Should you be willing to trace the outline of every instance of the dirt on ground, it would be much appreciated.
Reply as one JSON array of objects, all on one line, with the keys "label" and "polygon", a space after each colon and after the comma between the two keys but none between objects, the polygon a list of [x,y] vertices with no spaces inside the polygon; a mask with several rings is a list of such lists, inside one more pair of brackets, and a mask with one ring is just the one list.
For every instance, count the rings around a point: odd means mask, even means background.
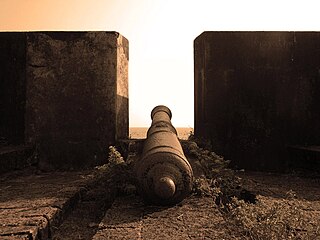
[{"label": "dirt on ground", "polygon": [[[84,200],[74,212],[66,220],[57,231],[53,239],[179,239],[294,239],[320,239],[320,176],[304,174],[287,174],[239,171],[225,169],[227,162],[221,157],[209,151],[204,150],[189,142],[185,142],[183,146],[194,171],[196,181],[203,179],[197,189],[190,196],[180,203],[171,207],[148,206],[132,191],[116,198],[110,208],[103,199],[103,191],[97,188],[91,196],[101,196],[91,198],[90,201]],[[128,169],[119,153],[113,149],[114,154],[108,157],[118,166],[116,170]],[[137,154],[133,154],[134,158],[138,158],[141,148],[137,147]],[[128,177],[128,172],[124,175],[119,175],[121,180]],[[114,179],[117,179],[118,174],[114,174]],[[113,168],[110,172],[115,172]],[[119,185],[117,181],[115,185]]]},{"label": "dirt on ground", "polygon": [[68,214],[75,207],[94,179],[93,171],[67,172],[42,172],[35,168],[30,168],[22,170],[7,173],[0,176],[0,239],[49,239],[54,231]]},{"label": "dirt on ground", "polygon": [[[0,183],[1,194],[0,199],[0,227],[1,239],[16,239],[12,237],[23,239],[66,239],[95,239],[234,239],[320,239],[320,177],[316,175],[294,173],[290,174],[238,171],[229,171],[238,182],[233,185],[238,189],[238,183],[241,183],[241,195],[227,195],[221,184],[214,186],[209,194],[200,195],[195,191],[183,201],[175,206],[167,207],[152,206],[145,204],[135,192],[135,186],[128,184],[125,180],[131,177],[127,171],[129,167],[115,150],[109,158],[114,165],[106,165],[94,171],[95,178],[92,171],[84,172],[61,172],[43,173],[34,168],[31,172],[20,171],[0,176]],[[203,166],[211,161],[224,167],[224,162],[219,157],[198,149],[196,153],[200,156],[201,160],[189,158],[192,163],[196,179],[203,177]],[[212,179],[211,183],[216,183],[216,179]],[[93,185],[91,179],[96,179]],[[11,236],[11,232],[18,233]],[[212,165],[214,171],[216,165]]]},{"label": "dirt on ground", "polygon": [[234,232],[238,231],[240,239],[320,239],[320,177],[303,174],[284,174],[256,172],[241,172],[236,174],[241,178],[243,187],[256,195],[257,201],[254,205],[235,200],[232,204],[231,209],[225,215],[230,221],[230,227]]},{"label": "dirt on ground", "polygon": [[[118,197],[110,208],[105,212],[107,206],[98,198],[84,200],[79,206],[65,221],[56,232],[53,239],[180,239],[320,239],[320,199],[319,178],[309,178],[288,174],[263,173],[259,172],[238,172],[237,174],[242,180],[244,188],[256,195],[257,203],[246,203],[240,200],[231,201],[228,209],[224,206],[218,206],[212,197],[201,197],[192,195],[176,206],[170,207],[160,207],[147,205],[136,195]],[[95,192],[92,196],[97,196]]]},{"label": "dirt on ground", "polygon": [[[99,224],[103,218],[106,210],[111,207],[111,200],[107,196],[108,193],[103,189],[98,190],[96,189],[86,195],[77,206],[75,209],[56,230],[52,238],[54,240],[92,239],[92,238],[96,233],[98,229]],[[101,193],[107,194],[102,197]]]}]

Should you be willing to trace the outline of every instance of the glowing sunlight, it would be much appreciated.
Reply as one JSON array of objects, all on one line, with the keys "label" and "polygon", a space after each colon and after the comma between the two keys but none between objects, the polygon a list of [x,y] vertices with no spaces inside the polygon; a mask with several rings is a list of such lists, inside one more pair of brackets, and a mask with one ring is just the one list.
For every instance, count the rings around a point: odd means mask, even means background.
[{"label": "glowing sunlight", "polygon": [[[74,31],[79,30],[88,31],[92,30],[115,31],[119,32],[129,40],[130,57],[129,70],[129,100],[130,126],[150,126],[150,112],[155,105],[162,104],[167,105],[173,112],[173,124],[178,127],[193,127],[194,106],[193,79],[193,40],[205,30],[217,31],[224,30],[319,30],[319,15],[316,7],[312,7],[312,3],[305,0],[303,6],[296,1],[290,1],[290,7],[287,2],[277,1],[226,1],[204,0],[191,1],[145,0],[98,0],[94,1],[84,0],[0,0],[0,31],[70,30]],[[307,10],[308,14],[302,15]]]}]

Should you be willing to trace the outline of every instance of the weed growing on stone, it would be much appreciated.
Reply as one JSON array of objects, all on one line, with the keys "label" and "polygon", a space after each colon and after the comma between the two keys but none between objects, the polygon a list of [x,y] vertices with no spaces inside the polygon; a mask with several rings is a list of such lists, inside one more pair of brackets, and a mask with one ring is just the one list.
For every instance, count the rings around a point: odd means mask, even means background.
[{"label": "weed growing on stone", "polygon": [[106,184],[115,190],[117,194],[129,194],[135,191],[134,185],[132,185],[134,181],[132,171],[131,164],[126,162],[119,151],[113,146],[109,146],[109,151],[108,162],[101,166],[97,166],[96,169],[98,172],[98,174],[102,174],[105,176]]},{"label": "weed growing on stone", "polygon": [[208,150],[212,150],[213,148],[211,143],[208,139],[201,137],[197,137],[195,136],[193,131],[190,131],[188,139],[188,141],[195,142],[200,148]]},{"label": "weed growing on stone", "polygon": [[234,225],[238,226],[237,230],[243,239],[316,239],[320,239],[320,220],[313,216],[311,212],[304,211],[308,207],[305,202],[295,199],[277,199],[269,200],[265,197],[259,196],[256,204],[249,204],[236,198],[232,198],[231,202],[227,204],[227,215]]},{"label": "weed growing on stone", "polygon": [[187,156],[190,158],[194,159],[195,163],[194,164],[200,168],[202,174],[194,180],[193,191],[195,195],[204,196],[209,196],[213,197],[217,204],[222,206],[230,202],[232,197],[237,197],[246,201],[255,202],[255,196],[244,189],[241,185],[241,179],[235,175],[234,171],[228,167],[230,161],[223,158],[212,151],[199,147],[197,143],[189,140],[183,143],[183,147]]},{"label": "weed growing on stone", "polygon": [[[241,178],[237,177],[234,171],[228,168],[229,161],[209,150],[199,147],[197,143],[193,141],[187,141],[183,143],[185,154],[195,160],[195,165],[200,166],[203,174],[194,180],[193,193],[199,196],[208,196],[213,198],[228,223],[227,228],[237,239],[263,240],[290,239],[320,239],[320,220],[312,207],[312,202],[305,201],[297,199],[295,191],[288,191],[285,198],[275,198],[262,196],[260,195],[256,196],[242,187]],[[209,146],[208,143],[203,145]]]},{"label": "weed growing on stone", "polygon": [[114,168],[118,168],[121,166],[126,166],[126,164],[120,152],[117,151],[116,147],[112,146],[109,146],[109,154],[107,163],[101,166],[97,166],[96,169],[100,171],[105,173],[114,170]]}]

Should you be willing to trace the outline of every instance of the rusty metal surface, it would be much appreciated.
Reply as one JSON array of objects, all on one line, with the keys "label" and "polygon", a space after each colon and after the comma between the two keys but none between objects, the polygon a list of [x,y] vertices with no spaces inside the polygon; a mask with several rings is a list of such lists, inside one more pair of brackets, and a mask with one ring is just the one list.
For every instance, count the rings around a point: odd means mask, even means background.
[{"label": "rusty metal surface", "polygon": [[151,111],[152,124],[148,131],[143,150],[142,157],[135,163],[135,171],[141,194],[147,202],[150,202],[161,205],[169,205],[178,203],[186,197],[190,192],[192,188],[193,174],[192,169],[184,154],[180,143],[178,139],[176,129],[172,126],[171,121],[172,114],[169,108],[165,106],[157,106]]}]

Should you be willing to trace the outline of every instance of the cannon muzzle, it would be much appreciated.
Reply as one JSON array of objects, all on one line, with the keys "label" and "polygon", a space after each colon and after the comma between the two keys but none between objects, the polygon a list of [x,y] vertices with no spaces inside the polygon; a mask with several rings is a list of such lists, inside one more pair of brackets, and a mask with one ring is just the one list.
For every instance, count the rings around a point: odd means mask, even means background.
[{"label": "cannon muzzle", "polygon": [[151,115],[152,122],[151,126],[148,130],[146,139],[144,145],[142,156],[135,164],[135,171],[139,186],[140,194],[149,202],[161,205],[170,205],[178,203],[186,197],[192,189],[193,173],[190,165],[184,154],[180,143],[178,139],[176,129],[172,126],[171,121],[172,114],[169,108],[165,106],[157,106],[152,110]]}]

